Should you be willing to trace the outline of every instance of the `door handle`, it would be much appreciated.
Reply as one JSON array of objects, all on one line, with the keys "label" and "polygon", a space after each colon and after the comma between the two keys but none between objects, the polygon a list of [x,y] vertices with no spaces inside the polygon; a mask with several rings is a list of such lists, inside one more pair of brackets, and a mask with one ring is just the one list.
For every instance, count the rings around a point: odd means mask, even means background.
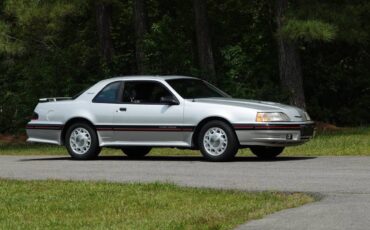
[{"label": "door handle", "polygon": [[123,112],[126,112],[128,110],[125,108],[120,108],[119,110]]}]

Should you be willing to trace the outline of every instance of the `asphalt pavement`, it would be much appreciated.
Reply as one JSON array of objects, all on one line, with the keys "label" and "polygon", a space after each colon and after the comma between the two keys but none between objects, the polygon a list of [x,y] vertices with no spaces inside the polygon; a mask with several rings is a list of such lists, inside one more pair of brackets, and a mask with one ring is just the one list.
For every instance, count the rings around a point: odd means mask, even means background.
[{"label": "asphalt pavement", "polygon": [[270,215],[262,219],[249,222],[238,227],[238,229],[272,229],[326,229],[370,229],[370,157],[281,157],[274,161],[260,161],[253,157],[239,157],[233,162],[216,163],[203,161],[201,157],[148,157],[142,160],[130,160],[124,157],[104,157],[91,161],[80,161],[72,160],[68,157],[26,156],[1,156],[0,161],[0,178],[27,179],[97,180],[102,181],[127,182],[151,182],[155,181],[170,182],[187,186],[206,187],[258,191],[262,190],[296,192],[309,192],[320,198],[317,202],[305,205],[297,208],[284,210]]}]

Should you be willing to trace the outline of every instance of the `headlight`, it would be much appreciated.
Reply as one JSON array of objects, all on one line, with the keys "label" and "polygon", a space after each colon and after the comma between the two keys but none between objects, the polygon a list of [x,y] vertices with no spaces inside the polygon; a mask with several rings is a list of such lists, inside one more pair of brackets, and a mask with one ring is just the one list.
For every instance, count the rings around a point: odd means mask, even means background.
[{"label": "headlight", "polygon": [[312,120],[311,119],[308,113],[306,112],[304,112],[307,122],[308,121]]},{"label": "headlight", "polygon": [[284,113],[280,112],[258,112],[256,118],[256,122],[277,122],[290,121],[289,117]]}]

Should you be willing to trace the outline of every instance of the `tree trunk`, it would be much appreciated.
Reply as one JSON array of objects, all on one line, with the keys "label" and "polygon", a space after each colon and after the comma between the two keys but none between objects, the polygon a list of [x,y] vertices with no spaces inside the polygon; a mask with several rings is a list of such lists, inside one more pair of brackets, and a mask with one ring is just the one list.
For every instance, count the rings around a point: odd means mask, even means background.
[{"label": "tree trunk", "polygon": [[302,108],[306,108],[303,86],[303,79],[300,58],[298,48],[294,41],[289,40],[282,37],[278,32],[283,28],[285,12],[288,6],[288,0],[276,0],[275,10],[275,14],[278,34],[277,39],[278,46],[279,64],[279,70],[280,80],[283,88],[289,92],[290,104]]},{"label": "tree trunk", "polygon": [[111,19],[112,9],[112,5],[108,3],[101,1],[98,0],[96,3],[96,13],[97,29],[99,44],[99,48],[100,54],[104,61],[104,62],[109,63],[108,64],[112,62],[112,59],[114,52],[111,34],[111,28],[112,24]]},{"label": "tree trunk", "polygon": [[207,15],[207,11],[206,0],[193,0],[193,4],[195,15],[195,24],[197,43],[198,53],[199,65],[203,75],[203,78],[211,82],[215,82],[215,67],[212,47],[209,30]]},{"label": "tree trunk", "polygon": [[147,74],[147,70],[145,64],[145,51],[143,46],[143,42],[145,35],[148,31],[147,24],[147,18],[146,5],[145,0],[133,0],[134,21],[136,40],[136,58],[138,74]]}]

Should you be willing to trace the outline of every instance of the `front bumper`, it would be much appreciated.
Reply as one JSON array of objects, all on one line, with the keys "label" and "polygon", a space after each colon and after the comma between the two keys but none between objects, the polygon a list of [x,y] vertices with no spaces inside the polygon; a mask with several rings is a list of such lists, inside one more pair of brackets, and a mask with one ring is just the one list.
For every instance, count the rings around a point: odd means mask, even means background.
[{"label": "front bumper", "polygon": [[233,125],[240,144],[242,147],[253,146],[290,146],[302,144],[312,139],[315,133],[315,122],[301,122],[299,123],[269,123],[243,124],[239,124]]}]

